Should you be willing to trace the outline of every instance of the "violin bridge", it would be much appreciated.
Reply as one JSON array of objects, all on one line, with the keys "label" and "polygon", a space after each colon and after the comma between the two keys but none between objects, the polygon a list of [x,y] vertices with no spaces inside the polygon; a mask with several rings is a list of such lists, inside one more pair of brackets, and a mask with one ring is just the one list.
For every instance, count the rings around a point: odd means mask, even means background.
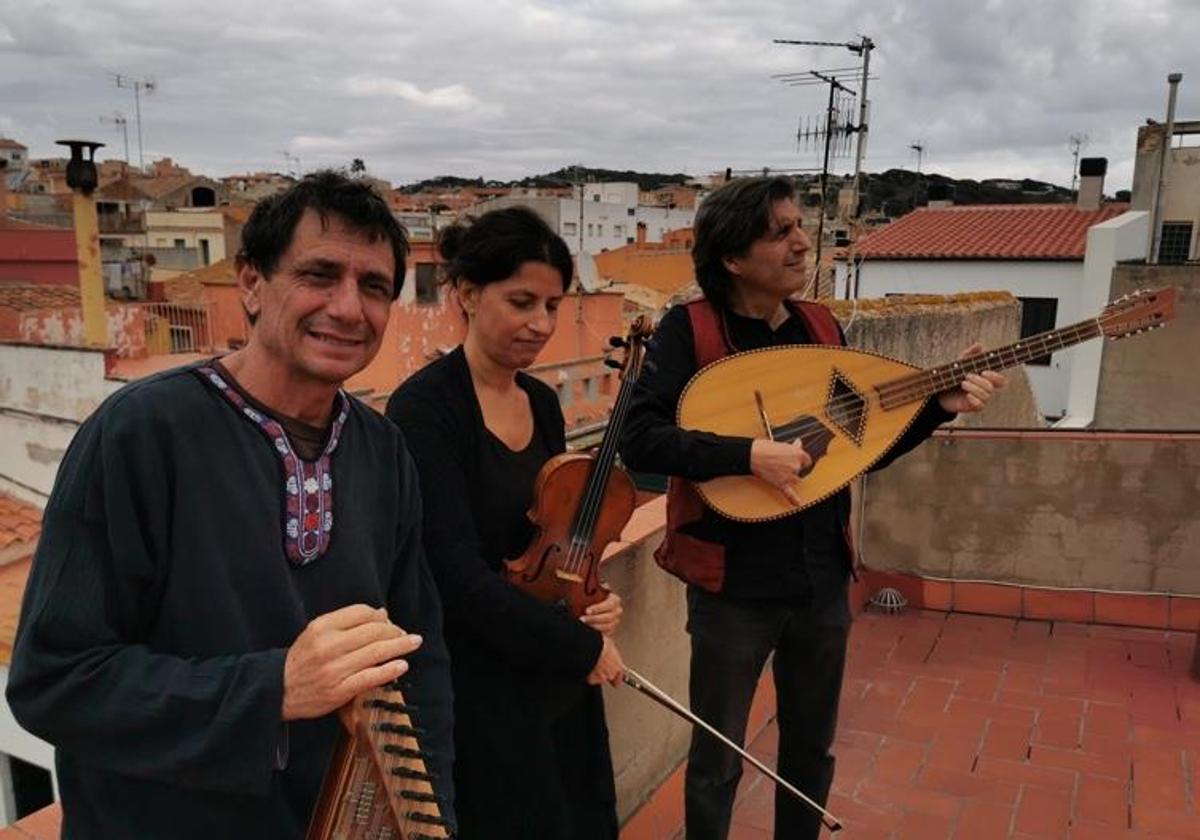
[{"label": "violin bridge", "polygon": [[560,579],[573,582],[582,583],[584,579],[579,574],[563,570],[560,568],[555,570],[556,577]]}]

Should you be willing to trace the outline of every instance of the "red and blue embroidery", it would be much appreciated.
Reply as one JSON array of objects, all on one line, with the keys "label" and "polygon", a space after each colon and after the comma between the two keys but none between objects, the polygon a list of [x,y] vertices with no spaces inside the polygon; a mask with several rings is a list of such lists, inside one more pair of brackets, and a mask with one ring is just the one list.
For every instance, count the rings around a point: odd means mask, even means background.
[{"label": "red and blue embroidery", "polygon": [[338,391],[339,411],[330,431],[330,437],[320,457],[314,461],[305,461],[295,453],[281,424],[273,418],[255,409],[212,367],[204,366],[197,371],[264,433],[281,459],[284,491],[283,524],[285,551],[290,562],[302,566],[321,556],[329,547],[333,526],[333,480],[331,472],[331,457],[337,446],[349,411],[349,400],[343,392]]}]

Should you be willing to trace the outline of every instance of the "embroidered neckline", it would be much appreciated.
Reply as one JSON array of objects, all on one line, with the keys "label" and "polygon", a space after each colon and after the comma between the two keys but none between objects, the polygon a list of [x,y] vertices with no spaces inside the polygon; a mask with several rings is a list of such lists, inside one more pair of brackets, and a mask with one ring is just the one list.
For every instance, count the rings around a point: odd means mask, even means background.
[{"label": "embroidered neckline", "polygon": [[296,454],[281,424],[271,416],[257,410],[210,365],[196,368],[198,374],[230,402],[240,415],[256,425],[268,439],[281,462],[283,500],[283,529],[285,552],[289,561],[298,566],[305,566],[325,553],[331,540],[333,525],[333,479],[331,469],[331,457],[338,445],[349,410],[349,400],[343,391],[338,390],[338,412],[330,430],[329,439],[321,455],[315,461],[305,461]]}]

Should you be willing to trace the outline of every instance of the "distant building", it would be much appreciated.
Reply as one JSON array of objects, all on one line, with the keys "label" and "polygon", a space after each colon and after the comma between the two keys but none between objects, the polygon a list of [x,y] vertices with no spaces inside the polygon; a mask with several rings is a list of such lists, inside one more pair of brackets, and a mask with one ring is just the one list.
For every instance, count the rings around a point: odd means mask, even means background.
[{"label": "distant building", "polygon": [[6,161],[8,170],[25,170],[29,164],[27,147],[16,141],[8,138],[0,137],[0,160]]},{"label": "distant building", "polygon": [[[1200,121],[1175,121],[1161,205],[1159,262],[1168,264],[1200,260],[1200,141]],[[1133,179],[1132,209],[1153,212],[1158,186],[1166,126],[1155,121],[1139,127]],[[1182,145],[1188,140],[1192,141],[1190,145]]]},{"label": "distant building", "polygon": [[[947,206],[920,208],[862,238],[854,249],[838,257],[835,296],[853,298],[873,298],[907,294],[944,294],[991,290],[1009,291],[1023,304],[1022,337],[1058,328],[1092,315],[1085,291],[1085,260],[1089,229],[1125,214],[1130,205],[1119,203],[1101,204],[1104,170],[1103,159],[1084,159],[1095,163],[1080,166],[1085,173],[1081,181],[1079,201],[1073,205],[1047,204]],[[1073,351],[1059,351],[1025,365],[1041,411],[1046,417],[1059,418],[1067,413],[1072,370]],[[962,348],[944,348],[948,358]],[[1101,299],[1107,299],[1106,284]]]},{"label": "distant building", "polygon": [[671,231],[693,226],[695,207],[646,206],[638,203],[641,195],[637,183],[627,182],[590,183],[573,188],[571,197],[522,196],[513,194],[480,202],[475,209],[482,212],[499,207],[521,205],[528,206],[544,218],[564,239],[573,255],[581,253],[596,254],[635,243],[638,235],[638,226],[643,224],[647,242],[662,242],[664,235]]}]

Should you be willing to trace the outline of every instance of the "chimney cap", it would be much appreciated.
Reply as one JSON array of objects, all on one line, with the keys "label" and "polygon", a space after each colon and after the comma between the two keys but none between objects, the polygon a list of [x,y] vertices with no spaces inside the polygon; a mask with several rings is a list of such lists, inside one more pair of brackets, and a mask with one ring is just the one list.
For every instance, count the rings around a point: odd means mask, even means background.
[{"label": "chimney cap", "polygon": [[1079,164],[1079,175],[1082,177],[1093,177],[1106,175],[1107,167],[1107,158],[1103,157],[1090,157],[1086,158],[1081,158]]}]

